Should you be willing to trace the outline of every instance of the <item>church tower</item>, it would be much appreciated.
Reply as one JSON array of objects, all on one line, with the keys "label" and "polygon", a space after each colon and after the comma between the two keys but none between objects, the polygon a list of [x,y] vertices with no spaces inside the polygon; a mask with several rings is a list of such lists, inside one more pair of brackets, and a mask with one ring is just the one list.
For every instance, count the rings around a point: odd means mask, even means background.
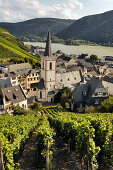
[{"label": "church tower", "polygon": [[56,57],[52,55],[51,47],[51,43],[50,30],[48,32],[46,46],[44,54],[45,55],[41,57],[41,78],[43,79],[45,88],[45,101],[48,102],[53,102],[54,100],[54,94],[56,83]]}]

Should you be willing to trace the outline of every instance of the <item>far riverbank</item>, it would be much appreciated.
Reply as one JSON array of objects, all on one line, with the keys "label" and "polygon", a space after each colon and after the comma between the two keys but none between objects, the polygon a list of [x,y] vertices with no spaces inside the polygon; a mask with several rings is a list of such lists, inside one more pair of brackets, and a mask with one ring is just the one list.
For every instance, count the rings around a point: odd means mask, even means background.
[{"label": "far riverbank", "polygon": [[[69,54],[81,55],[82,53],[87,54],[90,56],[90,55],[94,54],[98,56],[100,59],[103,56],[113,56],[113,47],[109,47],[101,46],[97,45],[99,46],[82,45],[78,46],[66,45],[54,43],[52,43],[52,51],[55,52],[58,50],[60,50],[66,54],[71,55]],[[24,42],[24,44],[32,45],[34,46],[38,46],[45,47],[45,43],[37,42]]]}]

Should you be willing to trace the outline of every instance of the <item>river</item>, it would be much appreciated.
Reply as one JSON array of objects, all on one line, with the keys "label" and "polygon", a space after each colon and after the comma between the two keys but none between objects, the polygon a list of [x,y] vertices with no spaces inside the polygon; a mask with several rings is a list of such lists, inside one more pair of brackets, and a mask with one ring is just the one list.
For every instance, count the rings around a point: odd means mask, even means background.
[{"label": "river", "polygon": [[[93,54],[97,55],[100,59],[103,56],[113,56],[113,47],[97,46],[82,45],[78,46],[73,46],[60,44],[54,43],[52,43],[52,52],[57,52],[55,51],[60,50],[66,54],[70,55],[71,54],[79,55],[83,53],[86,54],[90,55],[89,56]],[[45,43],[37,42],[24,42],[24,44],[32,45],[34,46],[38,46],[45,47]]]}]

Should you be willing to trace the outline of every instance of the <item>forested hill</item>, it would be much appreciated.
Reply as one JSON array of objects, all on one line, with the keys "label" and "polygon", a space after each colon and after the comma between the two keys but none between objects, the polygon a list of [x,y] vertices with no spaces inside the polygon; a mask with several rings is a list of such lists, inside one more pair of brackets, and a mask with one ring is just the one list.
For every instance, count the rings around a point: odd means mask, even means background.
[{"label": "forested hill", "polygon": [[27,52],[26,48],[25,48],[23,43],[16,38],[16,37],[11,34],[6,30],[0,27],[0,60],[5,60],[10,59],[8,60],[12,59],[16,61],[16,63],[19,59],[20,60],[23,62],[31,62],[32,65],[37,63],[37,65],[40,65],[40,63],[39,59],[35,56],[32,55],[28,52]]},{"label": "forested hill", "polygon": [[48,28],[50,28],[52,36],[53,35],[54,35],[58,32],[66,28],[76,21],[74,20],[59,19],[53,18],[35,18],[37,19],[33,19],[22,22],[14,23],[6,23],[4,22],[0,23],[0,27],[2,27],[8,30],[9,32],[17,37],[24,36],[31,37],[35,36],[46,37],[47,35]]},{"label": "forested hill", "polygon": [[95,15],[87,16],[75,21],[74,23],[64,30],[56,34],[59,38],[68,39],[82,39],[92,41],[97,43],[100,42],[106,43],[107,42],[113,42],[113,10],[104,13]]}]

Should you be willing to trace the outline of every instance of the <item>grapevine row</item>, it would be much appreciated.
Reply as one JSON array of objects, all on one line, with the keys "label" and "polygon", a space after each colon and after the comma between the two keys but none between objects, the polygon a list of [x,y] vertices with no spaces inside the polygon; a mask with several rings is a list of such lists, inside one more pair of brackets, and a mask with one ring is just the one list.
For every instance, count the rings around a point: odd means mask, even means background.
[{"label": "grapevine row", "polygon": [[[71,149],[74,149],[80,156],[80,157],[82,160],[87,157],[89,159],[93,166],[97,167],[97,160],[96,160],[98,153],[100,153],[108,147],[109,147],[109,142],[110,144],[112,140],[113,124],[113,114],[79,114],[64,112],[61,113],[58,109],[58,112],[57,109],[45,109],[44,112],[49,115],[48,116],[50,121],[51,127],[52,125],[55,129],[58,135],[62,136],[63,137],[65,141],[69,142],[70,144]],[[88,148],[88,137],[89,139],[89,151]],[[112,158],[112,153],[111,156]]]}]

